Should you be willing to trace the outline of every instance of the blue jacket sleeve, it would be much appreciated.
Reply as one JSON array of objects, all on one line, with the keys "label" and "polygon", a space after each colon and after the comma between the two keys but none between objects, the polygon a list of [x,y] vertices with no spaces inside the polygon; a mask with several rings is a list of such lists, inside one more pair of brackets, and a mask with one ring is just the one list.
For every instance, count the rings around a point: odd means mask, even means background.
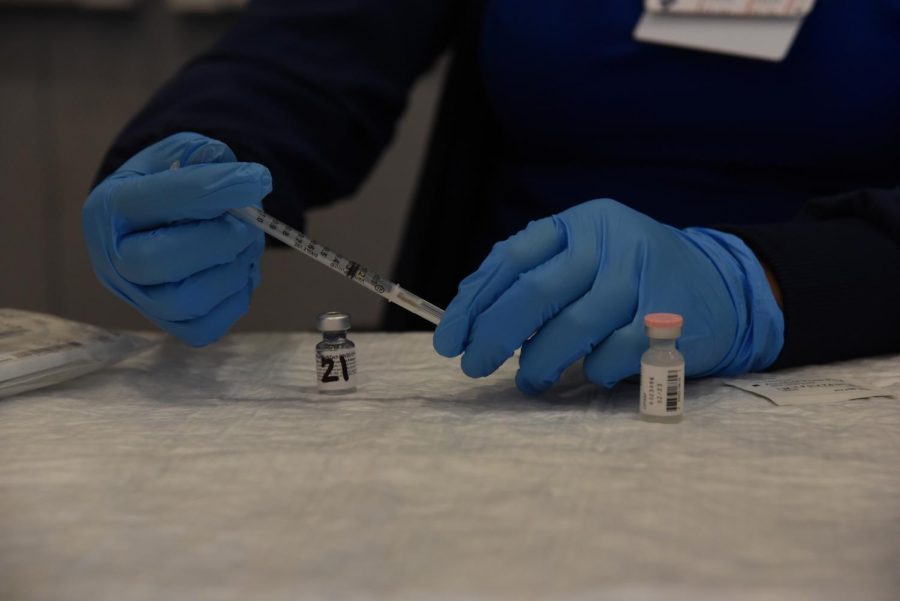
[{"label": "blue jacket sleeve", "polygon": [[900,345],[900,288],[900,188],[879,190],[859,190],[836,196],[811,200],[802,209],[796,221],[784,223],[721,227],[740,236],[771,269],[781,289],[785,322],[785,342],[780,355],[772,367],[776,368],[849,359],[864,356],[898,352]]},{"label": "blue jacket sleeve", "polygon": [[457,5],[466,4],[449,0],[254,0],[231,31],[208,52],[187,65],[153,97],[146,107],[129,123],[115,141],[100,167],[99,178],[105,177],[141,148],[176,131],[195,131],[222,140],[234,150],[240,160],[260,162],[273,173],[273,192],[265,201],[266,209],[290,224],[300,225],[304,209],[350,194],[359,185],[389,141],[414,79],[428,69],[451,41],[459,20]]}]

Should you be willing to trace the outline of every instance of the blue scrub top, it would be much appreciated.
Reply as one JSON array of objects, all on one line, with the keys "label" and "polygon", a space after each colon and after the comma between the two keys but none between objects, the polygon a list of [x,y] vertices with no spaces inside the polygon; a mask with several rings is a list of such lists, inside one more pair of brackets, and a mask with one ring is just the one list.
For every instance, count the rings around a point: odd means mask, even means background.
[{"label": "blue scrub top", "polygon": [[896,185],[900,154],[900,1],[841,2],[821,0],[803,25],[786,60],[776,63],[636,42],[631,35],[643,9],[640,0],[490,0],[483,19],[480,55],[482,74],[492,108],[502,127],[505,141],[502,166],[492,187],[496,196],[488,209],[491,228],[500,238],[521,228],[536,215],[548,215],[591,198],[611,197],[674,226],[787,221],[808,198],[861,188]]},{"label": "blue scrub top", "polygon": [[[784,63],[775,63],[637,43],[631,37],[641,12],[642,0],[254,0],[230,33],[166,84],[121,133],[105,158],[98,177],[105,177],[140,149],[177,131],[194,130],[226,142],[242,160],[264,163],[273,173],[274,190],[264,201],[266,209],[291,225],[302,226],[304,210],[352,194],[388,143],[412,84],[452,42],[460,53],[445,100],[405,251],[396,272],[404,285],[437,303],[448,302],[461,275],[476,267],[493,243],[538,218],[591,198],[613,197],[670,225],[777,222],[727,228],[741,236],[775,273],[785,299],[786,336],[779,367],[897,351],[897,320],[891,321],[899,296],[900,190],[865,191],[898,186],[900,173],[900,0],[818,1]],[[502,133],[501,167],[494,173],[494,132],[482,113],[482,96],[472,80],[480,75]],[[804,205],[808,221],[788,222],[804,200],[843,192],[849,194]],[[469,71],[469,51],[479,43],[480,73]],[[823,320],[835,326],[823,336]]]}]

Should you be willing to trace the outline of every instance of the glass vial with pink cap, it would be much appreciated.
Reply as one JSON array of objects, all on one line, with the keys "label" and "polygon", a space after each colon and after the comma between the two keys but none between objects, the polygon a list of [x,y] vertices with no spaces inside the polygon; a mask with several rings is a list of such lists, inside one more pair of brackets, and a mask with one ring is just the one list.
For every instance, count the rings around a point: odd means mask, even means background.
[{"label": "glass vial with pink cap", "polygon": [[641,358],[640,415],[644,421],[672,423],[681,421],[683,415],[685,363],[683,355],[676,349],[676,340],[682,335],[683,319],[680,315],[668,313],[653,313],[645,316],[644,321],[646,332],[650,340],[648,349]]}]

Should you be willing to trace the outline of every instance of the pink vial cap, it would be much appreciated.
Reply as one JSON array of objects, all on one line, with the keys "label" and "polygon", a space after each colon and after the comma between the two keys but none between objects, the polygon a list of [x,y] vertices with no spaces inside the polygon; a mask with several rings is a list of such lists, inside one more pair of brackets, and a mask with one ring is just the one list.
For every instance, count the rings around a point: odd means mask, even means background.
[{"label": "pink vial cap", "polygon": [[670,313],[653,313],[645,315],[644,320],[645,326],[651,328],[681,328],[683,325],[683,319],[681,315]]}]

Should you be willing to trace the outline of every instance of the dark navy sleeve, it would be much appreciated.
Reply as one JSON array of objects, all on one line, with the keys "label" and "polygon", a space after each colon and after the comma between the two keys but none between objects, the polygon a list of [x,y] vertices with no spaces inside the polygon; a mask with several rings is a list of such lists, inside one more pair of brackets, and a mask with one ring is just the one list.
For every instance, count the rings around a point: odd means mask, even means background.
[{"label": "dark navy sleeve", "polygon": [[812,200],[805,205],[796,221],[783,223],[740,226],[721,228],[740,236],[772,271],[781,289],[785,321],[785,344],[773,368],[835,361],[864,356],[900,352],[900,188],[883,190],[862,190],[831,197]]},{"label": "dark navy sleeve", "polygon": [[300,225],[304,209],[350,194],[359,185],[391,137],[414,79],[428,69],[449,43],[458,22],[457,5],[453,0],[254,0],[231,31],[211,50],[186,66],[164,86],[118,136],[101,165],[98,179],[106,176],[136,152],[154,142],[178,131],[195,131],[223,141],[233,149],[240,160],[260,162],[273,173],[273,192],[265,201],[266,209],[289,224]]}]

